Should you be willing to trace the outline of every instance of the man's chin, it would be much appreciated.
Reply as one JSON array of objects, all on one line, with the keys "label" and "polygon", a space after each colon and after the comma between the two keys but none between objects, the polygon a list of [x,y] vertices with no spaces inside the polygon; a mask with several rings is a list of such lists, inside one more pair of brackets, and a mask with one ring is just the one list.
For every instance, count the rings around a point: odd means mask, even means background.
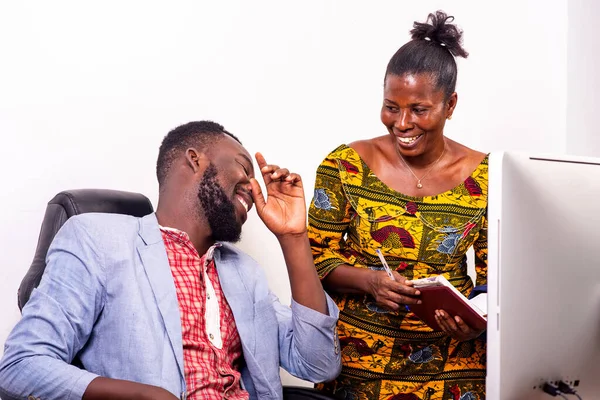
[{"label": "man's chin", "polygon": [[241,237],[241,224],[236,230],[230,229],[232,230],[217,229],[213,229],[213,240],[221,242],[229,242],[236,243],[240,241]]}]

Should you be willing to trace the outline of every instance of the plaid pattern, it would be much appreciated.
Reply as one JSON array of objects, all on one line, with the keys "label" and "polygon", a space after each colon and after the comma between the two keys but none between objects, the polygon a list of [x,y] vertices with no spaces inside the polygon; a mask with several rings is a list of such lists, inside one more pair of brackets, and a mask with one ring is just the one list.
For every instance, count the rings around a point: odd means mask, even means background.
[{"label": "plaid pattern", "polygon": [[[176,288],[181,318],[185,377],[187,389],[187,398],[191,400],[196,399],[218,400],[227,399],[249,399],[248,393],[241,388],[240,365],[243,361],[241,343],[232,312],[222,292],[212,255],[214,246],[201,258],[186,233],[169,228],[160,227]],[[214,314],[219,317],[212,323],[206,315]],[[216,303],[210,294],[216,295]],[[207,277],[210,282],[204,282]]]}]

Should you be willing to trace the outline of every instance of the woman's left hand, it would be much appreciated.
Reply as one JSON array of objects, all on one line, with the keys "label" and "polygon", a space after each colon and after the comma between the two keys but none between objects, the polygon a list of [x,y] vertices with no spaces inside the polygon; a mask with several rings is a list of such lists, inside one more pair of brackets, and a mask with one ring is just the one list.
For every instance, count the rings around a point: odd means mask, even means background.
[{"label": "woman's left hand", "polygon": [[458,316],[453,317],[443,310],[436,310],[435,314],[435,318],[442,331],[459,342],[466,341],[476,338],[484,332],[484,330],[476,330],[471,328]]}]

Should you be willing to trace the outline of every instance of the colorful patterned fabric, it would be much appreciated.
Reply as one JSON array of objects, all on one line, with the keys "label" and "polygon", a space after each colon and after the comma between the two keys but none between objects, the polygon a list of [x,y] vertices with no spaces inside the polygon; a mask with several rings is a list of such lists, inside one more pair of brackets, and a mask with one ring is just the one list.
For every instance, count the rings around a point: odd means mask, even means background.
[{"label": "colorful patterned fabric", "polygon": [[[242,359],[241,343],[232,312],[223,294],[212,256],[214,246],[201,258],[186,233],[169,228],[160,227],[175,285],[181,317],[184,364],[184,369],[188,399],[208,399],[212,400],[231,399],[240,400],[249,398],[249,394],[241,388],[240,381],[241,377],[240,366]],[[218,299],[216,312],[207,311],[207,301],[211,301],[211,295]],[[210,321],[209,314],[216,314],[216,321]],[[205,283],[206,278],[210,280],[211,285]],[[213,328],[221,331],[217,332],[212,333]]]},{"label": "colorful patterned fabric", "polygon": [[[342,145],[327,156],[318,169],[314,197],[309,210],[309,236],[316,267],[321,279],[341,264],[376,270],[383,269],[376,252],[379,248],[390,266],[408,279],[415,279],[442,274],[467,297],[474,284],[467,273],[466,251],[474,245],[477,280],[478,285],[486,283],[487,271],[487,221],[488,163],[487,156],[465,181],[453,189],[438,195],[416,198],[396,192],[380,181],[352,148]],[[340,376],[334,381],[318,385],[319,389],[343,399],[430,400],[438,399],[473,400],[485,398],[485,341],[477,339],[460,343],[438,331],[434,331],[406,309],[398,312],[389,312],[378,307],[369,295],[340,294],[329,292],[340,309],[338,330],[342,351],[343,370]]]}]

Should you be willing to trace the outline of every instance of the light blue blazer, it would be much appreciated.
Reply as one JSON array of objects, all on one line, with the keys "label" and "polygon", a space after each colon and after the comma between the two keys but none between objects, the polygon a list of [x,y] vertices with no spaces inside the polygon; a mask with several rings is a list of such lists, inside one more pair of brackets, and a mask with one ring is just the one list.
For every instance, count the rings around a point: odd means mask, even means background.
[{"label": "light blue blazer", "polygon": [[[8,338],[0,365],[0,397],[5,400],[32,397],[43,399],[80,399],[91,380],[98,376],[129,380],[163,387],[182,399],[186,396],[180,316],[175,288],[157,219],[153,213],[142,218],[111,214],[83,214],[69,219],[57,235],[48,252],[46,269],[41,282],[24,308],[22,317]],[[279,374],[280,366],[299,378],[316,382],[334,379],[341,369],[339,346],[336,331],[338,309],[328,296],[329,315],[324,315],[292,301],[291,308],[281,304],[268,287],[265,275],[255,261],[232,245],[225,244],[215,251],[215,262],[223,291],[232,310],[242,343],[245,365],[242,370],[242,383],[252,399],[282,399],[282,389]],[[77,357],[86,370],[69,364]]]}]

